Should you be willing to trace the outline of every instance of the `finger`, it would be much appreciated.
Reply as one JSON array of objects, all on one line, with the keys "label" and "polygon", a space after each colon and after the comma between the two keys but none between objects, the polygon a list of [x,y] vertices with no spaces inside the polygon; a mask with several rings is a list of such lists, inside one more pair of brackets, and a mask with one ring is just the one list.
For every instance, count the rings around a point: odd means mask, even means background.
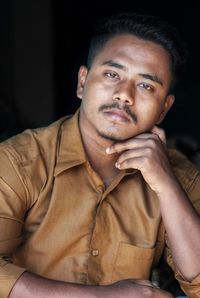
[{"label": "finger", "polygon": [[156,126],[154,126],[151,131],[152,133],[157,135],[162,141],[165,145],[166,143],[166,135],[164,130]]},{"label": "finger", "polygon": [[137,148],[125,151],[121,154],[117,161],[118,166],[119,165],[125,161],[125,160],[130,159],[137,158],[139,157],[151,155],[151,153],[152,149],[147,147],[139,147],[141,148]]},{"label": "finger", "polygon": [[115,167],[121,170],[126,169],[137,169],[141,171],[144,166],[144,157],[134,157],[136,158],[131,158],[127,159],[120,163],[116,162],[115,165]]},{"label": "finger", "polygon": [[146,135],[141,135],[127,141],[119,143],[116,143],[110,147],[107,148],[106,151],[107,154],[119,153],[124,151],[126,150],[143,147],[149,147],[153,146],[154,142],[158,139],[158,136],[151,134],[144,134]]}]

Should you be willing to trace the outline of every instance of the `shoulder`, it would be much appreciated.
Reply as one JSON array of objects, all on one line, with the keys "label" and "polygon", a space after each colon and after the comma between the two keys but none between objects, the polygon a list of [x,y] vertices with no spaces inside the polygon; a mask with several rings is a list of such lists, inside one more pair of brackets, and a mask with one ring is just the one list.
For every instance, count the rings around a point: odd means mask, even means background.
[{"label": "shoulder", "polygon": [[0,156],[3,151],[8,155],[10,155],[11,159],[13,158],[17,160],[21,163],[26,162],[30,159],[32,160],[37,156],[45,152],[47,154],[55,147],[58,141],[59,137],[60,129],[62,125],[67,119],[69,117],[64,117],[54,122],[48,126],[35,129],[28,129],[21,133],[8,139],[0,144]]},{"label": "shoulder", "polygon": [[18,190],[18,191],[22,197],[24,193],[23,188],[27,194],[28,193],[27,197],[32,198],[37,195],[37,190],[39,191],[53,172],[57,156],[57,148],[59,145],[62,124],[65,123],[68,117],[64,117],[46,127],[35,129],[29,129],[5,141],[0,144],[0,176],[6,184],[13,189]]},{"label": "shoulder", "polygon": [[178,151],[174,149],[170,149],[168,150],[170,162],[173,169],[177,177],[180,181],[180,182],[184,183],[185,187],[188,188],[190,187],[193,182],[199,174],[199,172],[194,164],[190,161],[189,161],[187,157]]}]

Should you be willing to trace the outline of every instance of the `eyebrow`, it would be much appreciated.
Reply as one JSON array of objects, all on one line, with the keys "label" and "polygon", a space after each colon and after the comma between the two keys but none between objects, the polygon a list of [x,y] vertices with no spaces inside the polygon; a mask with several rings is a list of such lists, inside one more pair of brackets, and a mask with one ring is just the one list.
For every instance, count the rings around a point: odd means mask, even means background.
[{"label": "eyebrow", "polygon": [[[162,86],[163,86],[163,82],[159,79],[157,75],[153,75],[145,73],[139,73],[138,75],[146,79],[150,80],[159,84]],[[102,65],[107,65],[111,67],[115,67],[116,68],[125,70],[126,68],[125,66],[119,63],[112,60],[108,60],[104,62],[103,61]]]},{"label": "eyebrow", "polygon": [[113,67],[115,67],[119,69],[126,69],[126,67],[121,64],[118,63],[112,60],[108,60],[103,63],[101,64],[103,65],[107,65]]},{"label": "eyebrow", "polygon": [[162,86],[163,86],[163,82],[155,75],[152,75],[143,73],[139,73],[139,77],[140,76],[147,79],[157,83],[161,85]]}]

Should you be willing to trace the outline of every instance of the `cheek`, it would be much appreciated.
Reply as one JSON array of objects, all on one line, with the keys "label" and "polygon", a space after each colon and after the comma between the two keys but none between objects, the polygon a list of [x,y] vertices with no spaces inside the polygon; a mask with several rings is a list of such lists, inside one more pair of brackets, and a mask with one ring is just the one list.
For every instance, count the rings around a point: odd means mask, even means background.
[{"label": "cheek", "polygon": [[93,84],[95,83],[88,85],[84,88],[83,94],[83,98],[82,98],[84,105],[91,106],[98,108],[100,105],[110,102],[112,99],[112,91],[107,88],[102,87],[102,84]]},{"label": "cheek", "polygon": [[146,102],[141,103],[140,106],[137,111],[138,118],[144,122],[144,123],[148,123],[148,122],[152,123],[156,123],[160,118],[160,116],[162,112],[162,106],[157,102],[151,101],[153,102],[144,103]]}]

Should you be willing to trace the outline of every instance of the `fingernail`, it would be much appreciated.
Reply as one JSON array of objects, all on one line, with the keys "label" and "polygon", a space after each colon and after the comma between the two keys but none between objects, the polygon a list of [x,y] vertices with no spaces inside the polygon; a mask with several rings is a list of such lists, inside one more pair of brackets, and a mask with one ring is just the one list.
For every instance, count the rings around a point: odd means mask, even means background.
[{"label": "fingernail", "polygon": [[120,164],[116,162],[115,165],[117,168],[120,168]]},{"label": "fingernail", "polygon": [[109,146],[106,150],[106,153],[109,154],[110,153],[110,149]]}]

